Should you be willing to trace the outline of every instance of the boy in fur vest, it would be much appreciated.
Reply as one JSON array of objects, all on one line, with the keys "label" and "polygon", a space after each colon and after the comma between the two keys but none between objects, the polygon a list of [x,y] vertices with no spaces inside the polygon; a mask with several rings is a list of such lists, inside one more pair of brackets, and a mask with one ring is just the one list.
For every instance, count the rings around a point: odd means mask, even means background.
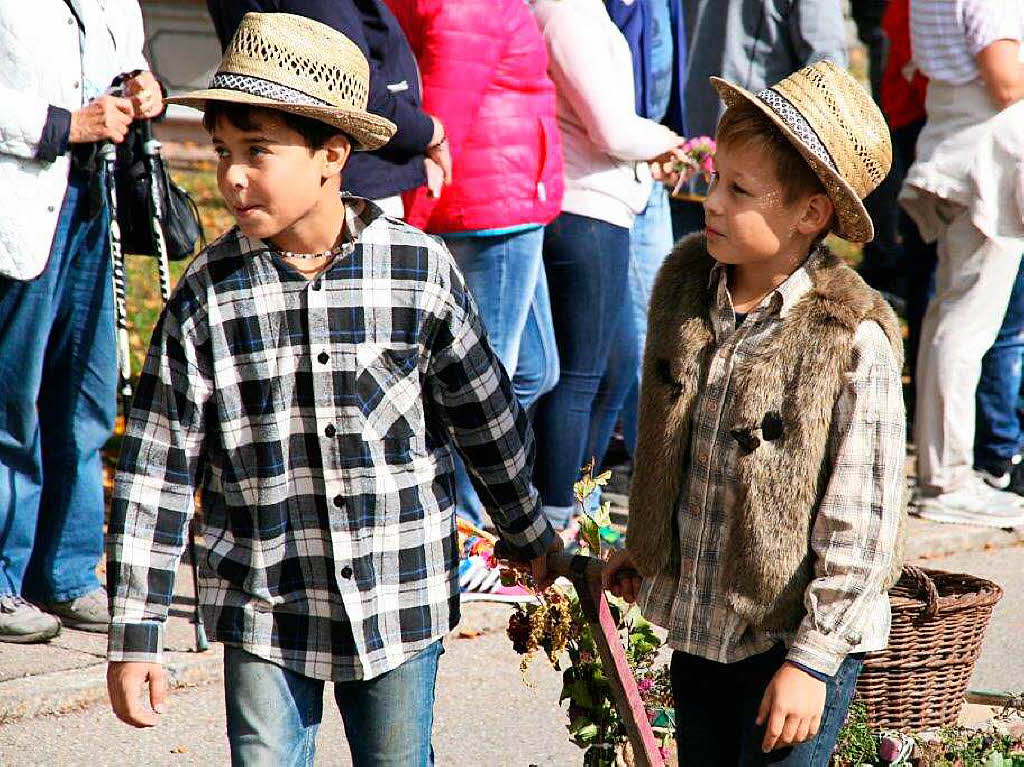
[{"label": "boy in fur vest", "polygon": [[901,384],[902,340],[896,317],[879,296],[821,242],[828,230],[856,243],[870,240],[874,229],[861,201],[889,172],[891,148],[884,119],[863,89],[833,63],[823,60],[754,95],[716,77],[711,80],[728,107],[718,127],[717,171],[705,205],[707,231],[680,241],[661,270],[652,294],[641,398],[640,430],[631,495],[627,546],[606,567],[606,581],[616,594],[639,603],[646,617],[667,629],[681,765],[827,765],[866,653],[886,647],[891,619],[887,591],[899,574],[905,421]]}]

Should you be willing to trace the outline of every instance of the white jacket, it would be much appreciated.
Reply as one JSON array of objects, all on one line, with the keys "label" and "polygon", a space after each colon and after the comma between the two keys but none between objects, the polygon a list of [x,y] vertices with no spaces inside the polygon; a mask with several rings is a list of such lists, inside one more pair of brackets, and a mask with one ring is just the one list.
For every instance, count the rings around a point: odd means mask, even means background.
[{"label": "white jacket", "polygon": [[77,0],[87,35],[108,35],[114,55],[83,63],[78,23],[65,0],[0,0],[0,275],[26,281],[40,275],[46,265],[68,179],[69,155],[60,156],[52,163],[35,159],[50,104],[73,112],[84,105],[82,80],[110,83],[119,73],[148,68],[142,54],[143,38],[142,16],[137,0]]},{"label": "white jacket", "polygon": [[565,183],[562,210],[629,228],[635,215],[643,211],[651,192],[651,176],[646,162],[676,146],[679,140],[669,128],[636,115],[631,55],[625,38],[610,19],[602,0],[534,0],[533,7],[549,53],[549,73],[556,86],[558,118],[563,140]]}]

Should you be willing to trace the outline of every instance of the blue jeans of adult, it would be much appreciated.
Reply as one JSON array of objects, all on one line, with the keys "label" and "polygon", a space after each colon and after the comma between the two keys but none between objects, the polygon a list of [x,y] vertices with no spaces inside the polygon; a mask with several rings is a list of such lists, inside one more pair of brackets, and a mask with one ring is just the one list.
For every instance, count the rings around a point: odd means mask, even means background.
[{"label": "blue jeans of adult", "polygon": [[765,728],[754,723],[767,685],[785,661],[786,649],[781,643],[768,651],[734,663],[720,663],[677,651],[672,654],[670,673],[676,709],[676,739],[680,767],[752,767],[758,765],[779,765],[785,767],[827,767],[850,703],[863,662],[863,654],[847,656],[837,673],[827,682],[826,701],[817,735],[811,741],[765,754],[760,750]]},{"label": "blue jeans of adult", "polygon": [[673,246],[671,218],[668,191],[662,184],[655,184],[645,211],[636,217],[629,238],[628,296],[610,352],[608,364],[595,401],[586,456],[596,456],[599,463],[606,452],[616,420],[621,418],[627,448],[631,456],[635,452],[637,429],[637,410],[643,351],[646,340],[648,310],[651,292],[658,270]]},{"label": "blue jeans of adult", "polygon": [[[314,764],[317,732],[322,719],[324,682],[281,667],[237,647],[224,646],[224,683],[228,736],[233,767],[297,767]],[[334,696],[341,714],[354,767],[427,767],[434,762],[431,740],[436,673],[443,647],[440,639],[393,670],[372,679],[334,683]]]},{"label": "blue jeans of adult", "polygon": [[593,218],[564,212],[545,230],[544,263],[551,295],[551,308],[560,364],[560,377],[557,386],[539,403],[535,420],[538,447],[534,480],[549,519],[556,528],[564,528],[569,524],[573,509],[573,487],[582,465],[590,459],[585,455],[594,400],[601,380],[607,368],[609,354],[623,307],[623,289],[627,280],[629,257],[629,229]]},{"label": "blue jeans of adult", "polygon": [[90,219],[85,216],[89,180],[73,170],[59,216],[48,264],[42,274],[30,282],[0,278],[0,541],[0,594],[20,594],[42,601],[68,601],[100,587],[95,570],[102,553],[104,508],[100,451],[111,433],[115,422],[117,373],[111,276],[105,210]]},{"label": "blue jeans of adult", "polygon": [[976,392],[976,422],[974,456],[974,467],[1002,475],[1009,469],[1011,460],[1022,448],[1021,424],[1018,412],[1024,359],[1024,262],[1022,262],[1012,289],[1009,304],[996,340],[983,358],[981,374]]},{"label": "blue jeans of adult", "polygon": [[[544,232],[542,226],[509,234],[476,236],[445,236],[445,241],[461,270],[476,302],[491,345],[508,372],[519,403],[526,409],[557,384],[559,372],[558,354],[552,324],[549,295],[542,259]],[[484,510],[461,458],[456,456],[456,514],[479,527],[483,524]]]}]

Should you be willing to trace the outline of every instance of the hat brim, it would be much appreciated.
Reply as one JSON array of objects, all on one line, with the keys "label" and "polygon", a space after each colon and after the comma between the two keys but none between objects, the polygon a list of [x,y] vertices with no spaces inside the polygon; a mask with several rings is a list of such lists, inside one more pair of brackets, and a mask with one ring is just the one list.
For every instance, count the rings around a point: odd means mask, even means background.
[{"label": "hat brim", "polygon": [[191,107],[204,112],[208,101],[214,101],[236,103],[269,108],[315,119],[336,127],[352,139],[355,151],[372,151],[386,144],[397,130],[396,125],[387,119],[367,112],[328,106],[302,105],[279,101],[234,90],[213,88],[189,92],[181,96],[166,98],[167,103]]},{"label": "hat brim", "polygon": [[860,197],[843,177],[815,155],[772,108],[752,93],[721,78],[712,76],[710,81],[727,107],[743,101],[750,103],[761,111],[774,123],[806,160],[822,182],[835,208],[837,221],[833,231],[840,237],[854,243],[866,243],[873,239],[874,231],[871,219]]}]

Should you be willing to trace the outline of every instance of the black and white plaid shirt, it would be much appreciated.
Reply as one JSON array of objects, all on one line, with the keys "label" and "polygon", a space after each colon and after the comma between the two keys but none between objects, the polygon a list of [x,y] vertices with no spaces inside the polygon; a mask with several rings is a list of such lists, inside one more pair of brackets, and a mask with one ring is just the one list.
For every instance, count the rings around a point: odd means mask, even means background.
[{"label": "black and white plaid shirt", "polygon": [[460,447],[502,537],[526,559],[544,552],[553,537],[531,482],[534,440],[503,369],[486,340],[475,306],[451,256],[442,244],[357,198],[346,198],[348,248],[323,275],[308,281],[261,241],[248,239],[235,228],[208,248],[189,268],[157,325],[132,408],[119,464],[108,538],[108,574],[111,614],[108,655],[111,661],[160,661],[165,622],[196,489],[201,494],[203,546],[199,554],[201,601],[211,636],[309,677],[328,680],[369,679],[394,668],[450,630],[459,621],[458,550],[454,523],[452,441]]}]

